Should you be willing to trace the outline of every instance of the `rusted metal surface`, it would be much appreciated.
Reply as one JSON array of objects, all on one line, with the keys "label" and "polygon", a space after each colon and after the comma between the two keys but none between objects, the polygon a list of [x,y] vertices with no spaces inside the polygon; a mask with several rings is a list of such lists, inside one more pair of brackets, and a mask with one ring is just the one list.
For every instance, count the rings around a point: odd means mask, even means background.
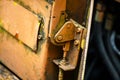
[{"label": "rusted metal surface", "polygon": [[53,3],[51,15],[50,26],[49,32],[49,36],[51,40],[52,43],[55,44],[56,44],[55,39],[54,41],[54,37],[58,30],[62,27],[65,22],[65,18],[67,17],[65,12],[66,8],[66,0],[55,0]]},{"label": "rusted metal surface", "polygon": [[0,44],[1,42],[0,47],[0,61],[7,66],[14,72],[22,78],[25,79],[29,79],[30,75],[31,77],[31,79],[34,80],[40,79],[41,74],[36,70],[40,70],[41,72],[42,68],[41,70],[40,65],[41,61],[40,61],[38,56],[34,54],[36,53],[32,52],[24,45],[9,35],[4,31],[0,28],[0,30],[3,32],[0,32]]},{"label": "rusted metal surface", "polygon": [[42,46],[42,50],[36,54],[33,52],[27,47],[23,44],[21,43],[17,40],[12,37],[7,33],[3,31],[5,30],[0,30],[0,44],[1,42],[0,47],[0,61],[8,67],[21,78],[24,80],[41,80],[39,79],[46,80],[56,80],[57,78],[56,69],[53,63],[52,62],[53,59],[58,57],[60,52],[59,52],[60,50],[51,44],[46,40],[45,39],[45,43],[40,46]]},{"label": "rusted metal surface", "polygon": [[20,6],[16,3],[12,1],[2,0],[0,0],[0,17],[1,23],[5,26],[1,26],[5,28],[4,29],[17,38],[28,46],[34,50],[36,50],[37,42],[37,36],[40,22],[39,24],[39,22],[37,16],[33,15],[32,13],[28,11],[24,8]]},{"label": "rusted metal surface", "polygon": [[64,73],[62,69],[60,67],[59,70],[58,80],[63,80],[63,75],[64,77],[63,73]]},{"label": "rusted metal surface", "polygon": [[[57,37],[62,36],[64,38],[60,41],[55,40],[59,43],[60,43],[64,42],[64,46],[66,46],[68,46],[68,44],[66,43],[70,43],[69,44],[69,47],[67,47],[67,50],[66,47],[65,48],[64,50],[63,48],[63,58],[62,60],[58,59],[59,60],[54,60],[54,63],[58,65],[59,67],[65,71],[74,70],[76,68],[79,56],[80,49],[82,40],[83,35],[84,36],[83,34],[85,30],[86,29],[82,26],[78,24],[80,23],[78,23],[73,20],[72,20],[70,21],[69,21],[65,23],[66,25],[67,26],[62,25],[64,26],[59,30],[61,31],[58,31],[58,32],[55,37],[56,37],[55,39],[57,39]],[[68,29],[68,27],[67,23],[70,22],[71,22],[71,25],[70,25]],[[72,28],[70,30],[69,29],[70,27]],[[65,63],[66,64],[61,64],[61,63]],[[68,30],[70,31],[71,32],[68,32]],[[72,37],[69,37],[70,36]]]},{"label": "rusted metal surface", "polygon": [[[86,4],[87,1],[86,0],[82,1],[83,0],[75,0],[74,2],[71,0],[62,0],[64,1],[60,0],[55,0],[53,3],[53,5],[51,17],[50,28],[49,32],[49,36],[53,44],[56,44],[54,40],[54,37],[57,32],[63,25],[67,20],[71,19],[71,18],[75,20],[79,23],[81,24],[83,21],[83,19],[85,15],[84,12],[85,14]],[[63,17],[61,21],[61,16],[64,15],[64,18]],[[64,14],[63,13],[64,11]]]},{"label": "rusted metal surface", "polygon": [[51,5],[44,0],[12,0],[22,6],[26,9],[40,17],[43,16],[44,18],[44,16],[49,18],[49,14],[47,13],[50,13],[51,7]]},{"label": "rusted metal surface", "polygon": [[[18,40],[10,34],[9,33],[9,32],[4,29],[4,25],[1,24],[0,29],[0,61],[16,74],[22,79],[25,80],[55,80],[57,79],[56,68],[53,63],[53,62],[51,61],[61,55],[58,53],[61,53],[59,49],[61,48],[57,47],[56,47],[52,44],[50,42],[48,38],[48,27],[50,12],[50,6],[49,9],[44,10],[42,9],[46,8],[46,6],[41,6],[40,9],[37,11],[41,12],[42,15],[45,22],[43,26],[42,27],[43,35],[44,33],[42,40],[41,39],[38,43],[38,51],[36,52],[31,51],[28,46],[24,45],[21,41]],[[38,6],[37,7],[41,5],[48,5],[48,3],[47,3],[43,0],[40,4],[38,3],[33,5],[36,6]],[[3,1],[6,5],[10,5],[6,3],[12,2],[11,0],[1,0],[1,4],[4,4],[2,3]],[[33,2],[36,0],[23,0],[28,2]],[[30,20],[32,19],[28,20],[31,21],[31,25],[30,26],[35,22]],[[25,29],[26,33],[27,33],[28,29]],[[23,19],[20,18],[18,21],[20,20],[22,21]],[[26,21],[23,23],[27,24]],[[32,35],[31,33],[27,35]],[[14,22],[15,23],[17,20],[14,21]],[[9,4],[13,5],[11,3]],[[17,7],[19,5],[18,3]],[[1,9],[2,7],[2,6],[0,7]],[[4,6],[6,7],[5,9],[8,7]],[[40,10],[42,10],[43,11],[39,11]],[[29,12],[28,12],[28,13],[32,14]],[[23,15],[26,16],[26,14]],[[30,17],[34,15],[29,16]],[[9,19],[12,20],[12,19],[13,18]],[[15,16],[18,17],[20,16]],[[25,18],[24,20],[26,20]],[[18,24],[17,26],[19,26]],[[30,38],[29,40],[31,40]],[[16,6],[16,3],[15,4]],[[19,35],[18,36],[19,38]]]},{"label": "rusted metal surface", "polygon": [[74,38],[75,31],[75,27],[72,22],[73,21],[69,21],[65,23],[62,27],[56,34],[54,38],[56,42],[60,43],[73,40]]},{"label": "rusted metal surface", "polygon": [[[70,48],[70,42],[66,42],[64,46],[63,47],[63,57],[59,64],[57,65],[66,65],[67,64],[66,60],[67,54]],[[58,80],[63,80],[64,74],[64,73],[63,69],[59,67],[59,69]],[[55,60],[54,61],[55,63]]]},{"label": "rusted metal surface", "polygon": [[73,19],[80,24],[82,24],[84,20],[86,8],[87,4],[87,0],[73,0],[75,1],[71,0],[67,0],[67,4],[66,7],[67,5],[66,10],[69,16],[68,17]]},{"label": "rusted metal surface", "polygon": [[[74,4],[80,3],[78,7],[78,5],[72,6],[72,0],[70,0],[70,2],[68,6],[66,4],[66,0],[56,0],[54,1],[52,6],[44,0],[0,0],[0,11],[2,11],[0,18],[0,61],[5,65],[23,80],[57,80],[58,78],[58,70],[57,66],[54,65],[53,60],[57,59],[62,57],[62,47],[57,46],[53,45],[55,40],[54,39],[55,35],[63,25],[63,24],[70,19],[66,17],[69,15],[69,17],[74,18],[78,23],[82,23],[83,15],[85,8],[86,1],[78,1],[76,0]],[[70,52],[69,50],[67,55],[66,53],[67,58],[73,66],[69,65],[66,67],[65,65],[65,70],[73,70],[77,64],[77,62],[79,55],[80,44],[81,42],[76,45],[75,45],[73,41],[71,41],[70,46]],[[81,30],[80,32],[79,29],[76,32],[78,33],[76,38],[73,39],[77,40],[81,40]],[[72,12],[71,14],[67,14],[67,9],[71,10]],[[78,14],[75,14],[79,8],[82,9]],[[9,24],[8,26],[6,22],[2,22],[5,21],[9,20]],[[42,22],[39,27],[39,24],[41,19],[42,19]],[[35,47],[39,48],[35,51],[32,51],[36,49]],[[23,38],[21,40],[21,33]],[[17,28],[12,28],[12,26],[15,27],[16,27]],[[37,40],[37,35],[38,37],[39,40]],[[34,30],[30,32],[29,33],[30,30]],[[40,26],[40,30],[38,29]],[[30,38],[26,37],[30,36]],[[26,42],[23,40],[27,40]],[[30,43],[34,43],[34,45],[32,44]],[[84,3],[84,6],[80,6],[83,5]],[[32,48],[33,50],[29,49]],[[58,38],[61,39],[61,37]],[[50,36],[50,41],[49,39]],[[33,41],[31,40],[34,39]],[[75,60],[72,59],[74,58]]]}]

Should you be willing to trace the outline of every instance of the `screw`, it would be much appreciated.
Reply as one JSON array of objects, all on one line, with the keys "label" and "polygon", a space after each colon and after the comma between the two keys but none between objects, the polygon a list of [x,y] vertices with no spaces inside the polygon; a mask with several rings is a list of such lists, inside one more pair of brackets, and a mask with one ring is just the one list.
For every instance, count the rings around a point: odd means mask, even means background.
[{"label": "screw", "polygon": [[71,26],[70,22],[68,25],[67,23],[67,28],[70,28]]},{"label": "screw", "polygon": [[81,32],[81,28],[77,28],[77,31],[75,32],[80,33]]},{"label": "screw", "polygon": [[68,21],[70,19],[67,18],[64,20]]},{"label": "screw", "polygon": [[57,40],[61,41],[63,38],[63,36],[59,35],[57,38]]},{"label": "screw", "polygon": [[82,26],[85,26],[86,23],[84,22],[83,21]]},{"label": "screw", "polygon": [[40,22],[42,21],[42,18],[38,16],[39,23]]},{"label": "screw", "polygon": [[38,35],[38,39],[41,40],[42,39],[42,35]]},{"label": "screw", "polygon": [[75,40],[74,43],[75,47],[76,46],[80,43],[79,40]]}]

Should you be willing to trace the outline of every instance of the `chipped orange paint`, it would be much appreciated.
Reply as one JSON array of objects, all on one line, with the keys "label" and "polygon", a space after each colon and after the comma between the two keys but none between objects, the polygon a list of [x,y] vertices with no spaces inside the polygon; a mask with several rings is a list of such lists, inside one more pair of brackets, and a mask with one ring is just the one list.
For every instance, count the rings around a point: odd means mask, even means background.
[{"label": "chipped orange paint", "polygon": [[[34,15],[32,12],[30,12],[19,4],[15,2],[13,2],[17,0],[0,0],[0,11],[8,10],[6,14],[2,13],[0,13],[0,19],[4,24],[3,26],[0,26],[1,31],[2,30],[2,32],[0,32],[0,61],[16,74],[22,79],[25,80],[57,80],[57,74],[58,69],[53,62],[53,59],[57,59],[58,57],[62,57],[62,48],[57,46],[57,47],[51,43],[48,37],[51,37],[51,34],[47,33],[49,32],[51,33],[53,29],[55,29],[57,24],[58,24],[61,13],[61,11],[65,11],[66,9],[66,0],[55,0],[55,1],[52,6],[44,0],[19,0],[17,1],[21,1],[26,5],[30,7],[31,11],[35,12],[35,13]],[[38,42],[38,46],[38,51],[35,52],[30,49],[31,46],[29,45],[26,46],[24,43],[28,44],[29,41],[30,45],[32,43],[36,43],[37,37],[36,35],[38,30],[39,19],[38,18],[35,14],[38,14],[42,17],[45,23],[44,24],[43,29],[44,35],[41,41]],[[14,18],[11,18],[9,20],[14,20],[10,24],[14,26],[15,25],[14,23],[18,22],[17,27],[16,29],[20,28],[18,29],[24,32],[19,32],[18,30],[18,39],[15,38],[16,31],[13,30],[13,35],[11,35],[6,22],[8,20],[7,18],[12,17],[10,16],[14,16]],[[24,36],[25,32],[27,35],[29,28],[33,30],[35,29],[35,31],[31,31],[34,33],[29,33],[29,35],[34,35],[32,36],[34,40],[32,42],[32,38],[27,38],[28,35]],[[14,12],[19,14],[23,14],[20,16],[16,16],[12,14]],[[11,7],[7,7],[10,5],[10,6],[14,6],[16,9],[11,10]],[[22,33],[24,37],[22,38],[25,40],[20,39],[21,35],[20,34]],[[51,19],[54,15],[56,17],[55,20]],[[23,28],[25,28],[26,29],[21,29],[23,24],[25,24]],[[1,4],[5,4],[4,9],[2,7],[4,6]],[[25,18],[25,16],[28,16],[28,19]],[[21,21],[24,23],[19,23],[19,21]],[[1,18],[3,18],[6,17],[6,19],[2,19]],[[17,19],[13,19],[15,18],[19,18]],[[28,27],[28,25],[30,26],[32,27]],[[7,13],[8,17],[6,15]],[[3,28],[5,29],[1,29],[1,28]],[[32,47],[33,49],[33,44]],[[39,50],[40,49],[41,47],[41,50]],[[1,25],[1,21],[0,23]],[[49,29],[50,27],[50,31]]]},{"label": "chipped orange paint", "polygon": [[[24,80],[47,80],[48,76],[50,79],[48,80],[56,80],[57,78],[57,74],[56,74],[54,69],[54,65],[52,62],[53,59],[57,57],[60,52],[59,52],[58,48],[54,47],[50,42],[47,37],[48,33],[48,26],[50,15],[50,5],[43,0],[38,2],[35,2],[38,0],[25,0],[23,1],[30,3],[27,5],[30,5],[33,10],[37,8],[39,12],[39,13],[43,14],[45,22],[43,32],[44,30],[45,34],[44,39],[43,37],[44,43],[42,44],[37,44],[39,45],[38,48],[42,47],[42,49],[40,51],[36,52],[31,51],[27,46],[23,44],[24,42],[25,41],[21,42],[21,40],[16,40],[15,37],[11,36],[8,32],[10,32],[8,28],[7,27],[10,25],[7,25],[6,20],[8,20],[6,14],[9,16],[13,16],[12,14],[13,12],[6,10],[10,13],[3,14],[4,15],[0,17],[6,17],[6,19],[4,23],[6,26],[6,28],[5,27],[4,25],[2,26],[5,29],[3,29],[3,34],[1,31],[0,33],[0,61],[4,64],[16,74],[21,78]],[[24,15],[18,16],[16,16],[16,18],[19,17],[19,19],[17,20],[13,20],[15,21],[11,23],[14,27],[14,23],[18,21],[22,21],[22,19],[24,23],[29,25],[35,27],[32,25],[35,21],[36,26],[38,24],[38,20],[36,16],[30,12],[27,12],[27,10],[20,6],[16,3],[14,3],[14,5],[16,9],[14,9],[15,13],[17,10],[19,15],[19,13],[24,13]],[[1,6],[3,6],[2,4],[8,5],[4,7],[6,7],[6,8],[11,10],[12,9],[8,6],[11,5],[13,5],[13,1],[11,0],[1,0],[0,3]],[[31,27],[26,26],[22,28],[28,27],[29,28],[24,30],[20,29],[23,31],[26,31],[27,34],[28,30]],[[29,16],[29,17],[28,19],[24,19],[23,17],[25,16]],[[45,6],[48,5],[49,7],[49,9],[46,9]],[[17,24],[17,28],[22,24],[23,24],[22,22],[21,24]],[[30,38],[29,38],[30,42],[34,42],[30,40],[32,39]],[[20,37],[20,33],[19,32],[18,38]],[[0,7],[0,10],[2,10],[2,7]],[[13,18],[8,19],[11,20],[15,18]],[[21,8],[16,8],[19,6]],[[36,19],[29,18],[32,17]],[[37,29],[35,33],[38,32]],[[23,38],[26,39],[27,36]],[[36,39],[38,39],[34,37],[36,36],[32,36]],[[29,24],[28,20],[29,21],[30,21],[30,24]],[[30,32],[29,35],[32,35]],[[1,16],[2,14],[2,13],[0,13]],[[36,9],[35,11],[37,12]],[[4,8],[3,10],[5,10]],[[20,18],[21,16],[22,18]],[[19,28],[21,28],[20,26]],[[50,62],[49,60],[50,58]],[[22,12],[23,11],[25,12]],[[1,30],[1,27],[0,28]],[[23,33],[24,35],[24,32]]]}]

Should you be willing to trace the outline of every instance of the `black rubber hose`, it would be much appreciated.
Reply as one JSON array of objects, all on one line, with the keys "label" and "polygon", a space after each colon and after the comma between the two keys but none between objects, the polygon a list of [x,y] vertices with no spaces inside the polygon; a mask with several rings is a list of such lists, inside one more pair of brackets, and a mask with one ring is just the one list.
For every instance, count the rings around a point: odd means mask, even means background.
[{"label": "black rubber hose", "polygon": [[95,31],[95,39],[96,47],[98,48],[99,54],[101,57],[103,61],[103,62],[107,68],[110,74],[114,80],[120,80],[120,78],[116,70],[110,60],[108,56],[103,42],[102,37],[102,26],[101,22],[96,22],[94,23]]},{"label": "black rubber hose", "polygon": [[97,58],[95,58],[92,62],[89,68],[88,67],[88,71],[87,71],[85,76],[85,80],[89,80],[89,78],[93,69],[94,69],[95,65],[97,61]]},{"label": "black rubber hose", "polygon": [[117,71],[119,74],[120,76],[120,63],[118,58],[115,54],[115,53],[112,48],[113,47],[110,43],[110,39],[111,33],[110,31],[106,31],[105,36],[106,34],[105,39],[106,40],[104,40],[106,44],[107,45],[105,45],[109,55],[108,55],[113,63],[115,67],[117,70]]},{"label": "black rubber hose", "polygon": [[120,35],[117,35],[116,38],[120,40]]},{"label": "black rubber hose", "polygon": [[112,49],[116,52],[114,53],[118,53],[116,54],[120,56],[120,52],[115,43],[116,32],[114,32],[116,31],[112,32],[110,39],[110,43],[112,47]]}]

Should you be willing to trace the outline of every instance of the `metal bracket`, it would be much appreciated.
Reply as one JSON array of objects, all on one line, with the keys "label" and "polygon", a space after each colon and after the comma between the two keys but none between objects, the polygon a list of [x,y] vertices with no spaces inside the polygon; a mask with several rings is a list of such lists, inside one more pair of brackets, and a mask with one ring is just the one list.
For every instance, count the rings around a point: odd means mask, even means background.
[{"label": "metal bracket", "polygon": [[72,40],[74,39],[75,29],[75,27],[73,23],[71,22],[73,21],[69,21],[65,23],[62,27],[57,33],[54,38],[57,43],[60,43]]},{"label": "metal bracket", "polygon": [[[81,42],[83,45],[82,41],[83,35],[86,30],[84,27],[73,20],[72,19],[68,21],[67,21],[56,34],[54,38],[55,40],[58,44],[62,43],[66,43],[64,45],[64,47],[67,46],[66,48],[68,49],[64,50],[66,49],[63,49],[64,53],[63,55],[63,59],[59,59],[55,60],[52,61],[62,69],[65,71],[74,70],[76,68],[79,56],[79,54],[81,47]],[[66,44],[69,43],[71,44]]]}]

